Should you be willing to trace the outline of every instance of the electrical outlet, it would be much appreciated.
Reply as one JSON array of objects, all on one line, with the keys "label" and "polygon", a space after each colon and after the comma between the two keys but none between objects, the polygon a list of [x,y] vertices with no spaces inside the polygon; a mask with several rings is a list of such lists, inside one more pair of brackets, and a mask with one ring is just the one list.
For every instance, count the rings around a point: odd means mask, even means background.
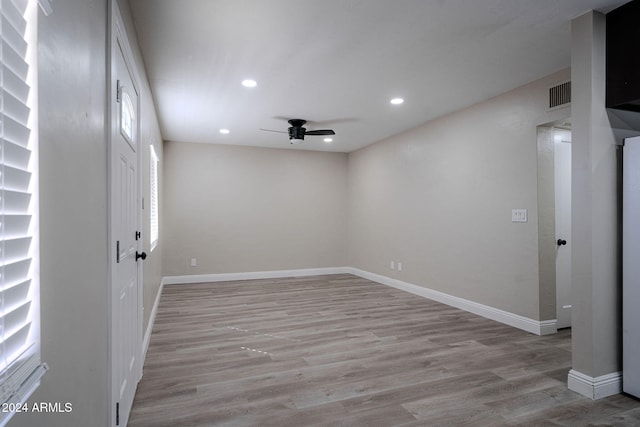
[{"label": "electrical outlet", "polygon": [[397,264],[397,269],[398,271],[402,271],[402,262],[398,261]]},{"label": "electrical outlet", "polygon": [[197,265],[197,259],[195,258],[191,258],[191,267],[196,267]]},{"label": "electrical outlet", "polygon": [[395,269],[395,265],[394,261],[390,261],[390,269],[393,269],[391,270]]}]

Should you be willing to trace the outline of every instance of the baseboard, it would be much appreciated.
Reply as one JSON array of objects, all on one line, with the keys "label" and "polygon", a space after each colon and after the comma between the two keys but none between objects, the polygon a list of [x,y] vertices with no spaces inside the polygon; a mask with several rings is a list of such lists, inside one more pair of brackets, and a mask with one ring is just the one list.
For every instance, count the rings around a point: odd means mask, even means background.
[{"label": "baseboard", "polygon": [[233,273],[193,275],[175,276],[168,276],[163,278],[163,283],[167,285],[202,283],[229,281],[251,280],[258,279],[280,278],[289,277],[302,277],[319,275],[346,274],[350,272],[348,267],[333,267],[331,268],[316,268],[306,269],[284,270],[255,272]]},{"label": "baseboard", "polygon": [[348,268],[348,272],[357,276],[383,284],[461,309],[504,324],[518,328],[537,335],[542,335],[553,334],[557,332],[556,326],[557,322],[555,319],[551,320],[539,321],[475,302],[420,286],[354,268]]},{"label": "baseboard", "polygon": [[572,369],[568,375],[568,388],[573,391],[589,398],[595,400],[618,394],[622,392],[622,372],[616,372],[597,377],[591,377]]},{"label": "baseboard", "polygon": [[538,323],[540,327],[540,333],[536,334],[538,335],[548,335],[557,333],[558,329],[557,324],[557,319],[550,319],[552,320],[539,321],[531,320],[534,322]]},{"label": "baseboard", "polygon": [[165,283],[163,278],[160,284],[153,306],[150,315],[149,321],[144,335],[143,346],[143,360],[145,360],[149,345],[151,337],[152,330],[155,322],[158,307],[163,289]]}]

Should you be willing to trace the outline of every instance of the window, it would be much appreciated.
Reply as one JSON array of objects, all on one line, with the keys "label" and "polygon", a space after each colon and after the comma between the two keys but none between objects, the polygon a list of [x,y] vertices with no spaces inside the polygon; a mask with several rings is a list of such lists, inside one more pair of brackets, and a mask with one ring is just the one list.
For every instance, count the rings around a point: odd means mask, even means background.
[{"label": "window", "polygon": [[150,250],[153,250],[157,245],[159,238],[158,202],[158,166],[159,160],[155,152],[153,145],[150,145]]},{"label": "window", "polygon": [[38,219],[38,160],[36,123],[37,119],[36,54],[36,33],[37,5],[35,0],[0,0],[0,180],[0,405],[10,411],[0,411],[0,425],[4,425],[12,415],[11,409],[18,403],[24,402],[37,386],[47,367],[40,362],[39,252]]},{"label": "window", "polygon": [[134,133],[135,113],[135,109],[132,102],[131,98],[127,92],[123,90],[122,95],[122,101],[120,104],[121,108],[120,115],[121,133],[132,146],[134,146]]}]

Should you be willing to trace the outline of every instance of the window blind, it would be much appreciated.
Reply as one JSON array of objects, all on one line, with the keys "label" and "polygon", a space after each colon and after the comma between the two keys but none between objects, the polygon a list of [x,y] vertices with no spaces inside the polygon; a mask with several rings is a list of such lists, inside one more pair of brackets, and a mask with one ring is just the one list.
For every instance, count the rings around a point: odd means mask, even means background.
[{"label": "window blind", "polygon": [[158,166],[159,160],[152,144],[150,147],[150,249],[153,250],[157,244],[159,239],[158,201]]},{"label": "window blind", "polygon": [[35,72],[30,73],[31,58],[35,58],[35,23],[37,12],[35,3],[28,0],[0,0],[0,240],[0,403],[6,411],[0,411],[0,425],[4,425],[13,414],[13,405],[24,402],[37,386],[47,366],[40,363],[40,352],[38,250],[37,146],[36,135],[32,130],[36,112],[29,105],[35,103],[33,85]]}]

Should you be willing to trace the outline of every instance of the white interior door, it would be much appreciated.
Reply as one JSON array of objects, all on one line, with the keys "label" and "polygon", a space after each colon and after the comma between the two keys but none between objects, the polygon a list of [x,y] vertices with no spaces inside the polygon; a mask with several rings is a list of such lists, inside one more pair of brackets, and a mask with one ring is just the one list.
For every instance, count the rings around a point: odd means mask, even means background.
[{"label": "white interior door", "polygon": [[554,167],[555,201],[556,254],[556,285],[557,329],[571,327],[571,283],[572,279],[571,270],[571,132],[567,130],[554,130]]},{"label": "white interior door", "polygon": [[141,371],[142,340],[140,334],[138,263],[139,229],[139,212],[138,201],[139,181],[138,166],[139,162],[138,121],[138,94],[126,61],[121,40],[118,39],[113,59],[114,63],[112,81],[115,85],[111,100],[112,108],[111,163],[111,235],[112,253],[111,332],[110,338],[112,379],[113,419],[112,425],[126,425]]}]

